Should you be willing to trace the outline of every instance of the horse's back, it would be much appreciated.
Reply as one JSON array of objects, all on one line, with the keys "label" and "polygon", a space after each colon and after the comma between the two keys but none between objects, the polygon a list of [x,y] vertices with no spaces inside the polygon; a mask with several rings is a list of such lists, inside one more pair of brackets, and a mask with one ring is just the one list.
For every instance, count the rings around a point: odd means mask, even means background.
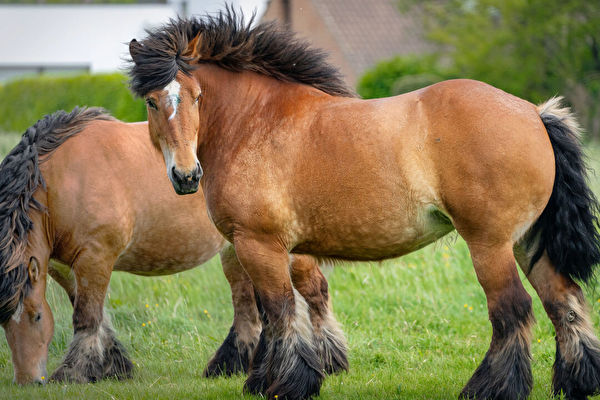
[{"label": "horse's back", "polygon": [[99,247],[115,259],[115,269],[150,275],[175,272],[193,267],[212,257],[223,245],[222,239],[208,218],[202,192],[188,196],[176,196],[164,172],[162,156],[153,146],[145,123],[128,124],[118,121],[93,121],[81,132],[61,145],[47,162],[43,164],[42,172],[47,183],[49,212],[55,234],[59,241],[56,245],[55,257],[69,264],[73,255],[78,253],[82,247]]}]

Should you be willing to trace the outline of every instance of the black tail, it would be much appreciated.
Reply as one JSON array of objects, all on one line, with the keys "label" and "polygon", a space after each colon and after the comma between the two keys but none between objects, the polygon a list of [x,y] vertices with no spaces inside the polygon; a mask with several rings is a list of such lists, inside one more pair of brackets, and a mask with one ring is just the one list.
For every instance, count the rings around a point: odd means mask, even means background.
[{"label": "black tail", "polygon": [[29,213],[30,209],[44,211],[44,207],[32,196],[40,186],[45,189],[45,183],[38,165],[49,157],[52,151],[70,137],[81,131],[88,122],[97,119],[113,119],[100,108],[75,108],[72,112],[58,111],[39,120],[23,134],[21,140],[0,164],[0,323],[6,323],[22,302],[30,286],[27,267],[23,258],[27,245],[27,237],[33,226]]},{"label": "black tail", "polygon": [[545,251],[558,272],[573,279],[588,282],[594,274],[594,267],[600,263],[600,238],[598,217],[600,210],[600,204],[587,184],[587,170],[579,138],[580,129],[569,109],[560,107],[561,97],[551,99],[537,108],[548,133],[554,151],[556,172],[552,195],[544,211],[531,229],[529,247],[537,244],[530,267],[536,263]]}]

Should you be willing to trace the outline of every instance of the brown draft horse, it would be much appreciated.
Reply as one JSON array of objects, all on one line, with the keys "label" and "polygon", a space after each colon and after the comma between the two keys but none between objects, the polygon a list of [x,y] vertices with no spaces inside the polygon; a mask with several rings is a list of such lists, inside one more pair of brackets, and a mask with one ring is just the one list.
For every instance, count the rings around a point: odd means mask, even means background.
[{"label": "brown draft horse", "polygon": [[[193,196],[177,197],[164,173],[164,163],[159,152],[152,146],[146,123],[127,124],[114,119],[98,108],[57,112],[42,119],[26,131],[21,141],[0,164],[0,318],[12,353],[15,381],[20,384],[47,381],[45,368],[49,344],[53,334],[53,316],[45,299],[46,275],[50,275],[65,289],[74,307],[73,320],[74,338],[62,363],[50,379],[59,381],[92,382],[107,377],[125,378],[131,376],[132,366],[123,347],[116,339],[103,305],[112,270],[118,270],[148,276],[170,274],[192,268],[211,258],[220,250],[223,268],[232,290],[234,321],[228,336],[206,368],[205,375],[210,376],[245,371],[262,329],[251,282],[239,263],[233,249],[216,230],[207,215],[204,198],[201,192]],[[327,318],[329,328],[339,336],[336,322],[328,311],[327,284],[314,259],[304,256],[294,258],[293,267],[299,276],[295,281],[302,293],[314,303],[319,313],[312,318]],[[344,341],[330,359],[330,371],[347,368]]]},{"label": "brown draft horse", "polygon": [[379,260],[412,252],[456,229],[468,244],[477,276],[486,294],[493,333],[488,353],[460,394],[461,398],[494,399],[525,399],[533,383],[530,364],[531,299],[519,279],[515,258],[538,294],[556,330],[556,358],[553,381],[554,393],[564,392],[568,399],[583,399],[600,390],[600,342],[594,335],[582,292],[575,280],[587,282],[600,258],[600,240],[597,217],[598,203],[587,185],[576,121],[554,98],[539,107],[483,83],[469,80],[446,81],[395,98],[359,100],[345,87],[336,70],[325,63],[323,54],[272,23],[250,27],[228,9],[217,16],[175,21],[150,32],[145,40],[130,42],[132,91],[147,100],[150,130],[154,144],[162,149],[171,183],[179,194],[197,191],[200,176],[210,216],[221,233],[234,245],[239,260],[254,284],[264,315],[264,329],[244,388],[251,393],[264,393],[270,398],[306,399],[319,392],[323,377],[318,345],[321,332],[310,324],[307,305],[293,287],[288,267],[291,254],[300,253],[326,258],[353,260]]}]

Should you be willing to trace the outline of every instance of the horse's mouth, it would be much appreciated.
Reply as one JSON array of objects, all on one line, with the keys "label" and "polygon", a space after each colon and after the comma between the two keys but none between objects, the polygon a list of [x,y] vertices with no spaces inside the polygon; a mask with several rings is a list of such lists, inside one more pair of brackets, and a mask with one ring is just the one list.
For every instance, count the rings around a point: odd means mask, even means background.
[{"label": "horse's mouth", "polygon": [[175,192],[179,195],[193,194],[197,192],[199,188],[199,182],[184,182],[182,183],[172,182]]}]

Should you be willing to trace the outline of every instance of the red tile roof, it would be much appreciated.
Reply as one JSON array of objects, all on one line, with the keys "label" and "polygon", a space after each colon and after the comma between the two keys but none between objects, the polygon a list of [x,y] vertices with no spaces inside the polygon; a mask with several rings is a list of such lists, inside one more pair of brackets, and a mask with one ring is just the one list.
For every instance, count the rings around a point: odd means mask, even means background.
[{"label": "red tile roof", "polygon": [[316,10],[322,17],[329,30],[336,39],[345,57],[358,76],[379,61],[396,55],[419,54],[432,50],[431,46],[423,39],[420,14],[417,9],[403,14],[397,4],[397,0],[311,0]]}]

